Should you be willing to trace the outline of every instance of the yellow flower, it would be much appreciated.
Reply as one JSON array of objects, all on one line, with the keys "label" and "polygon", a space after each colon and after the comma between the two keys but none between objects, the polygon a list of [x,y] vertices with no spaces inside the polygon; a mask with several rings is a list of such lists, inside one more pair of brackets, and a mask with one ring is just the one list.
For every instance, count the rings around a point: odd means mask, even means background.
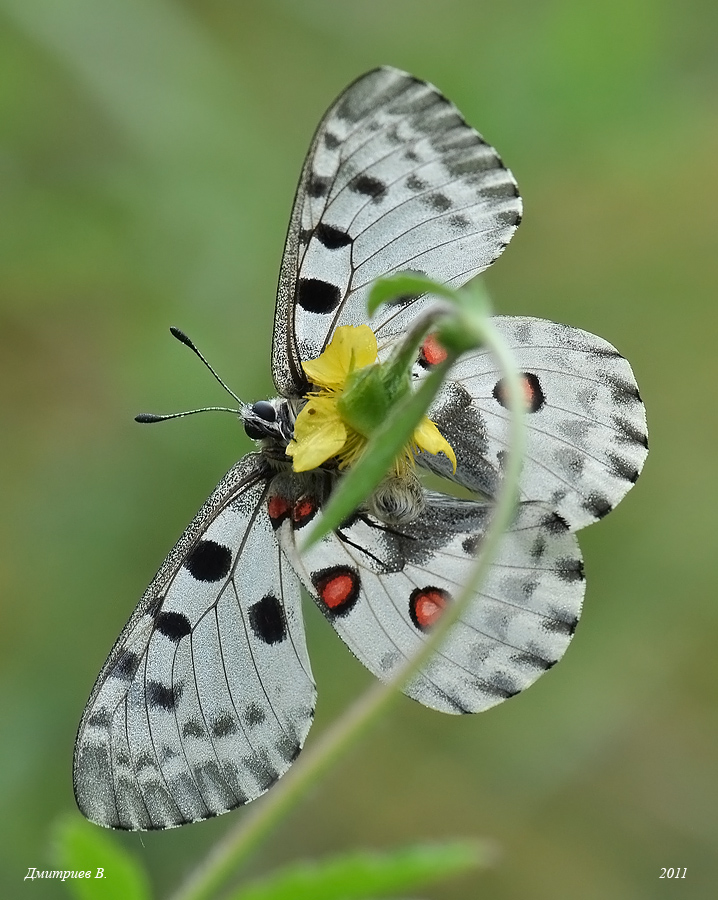
[{"label": "yellow flower", "polygon": [[[388,412],[391,399],[381,392],[381,381],[371,376],[380,369],[375,335],[367,325],[338,327],[329,345],[318,358],[302,364],[307,377],[318,389],[307,394],[307,402],[296,419],[293,439],[286,449],[286,454],[292,458],[294,471],[311,471],[335,456],[341,469],[355,463],[363,452],[369,436],[360,423],[384,419],[382,406],[386,403]],[[395,462],[396,473],[400,474],[414,464],[414,454],[423,450],[435,455],[442,451],[450,460],[456,471],[455,454],[434,423],[424,416],[406,446]],[[352,392],[359,414],[348,415],[346,399]],[[361,402],[365,399],[372,404],[372,409],[362,409]],[[370,387],[365,397],[361,396],[362,386]]]}]

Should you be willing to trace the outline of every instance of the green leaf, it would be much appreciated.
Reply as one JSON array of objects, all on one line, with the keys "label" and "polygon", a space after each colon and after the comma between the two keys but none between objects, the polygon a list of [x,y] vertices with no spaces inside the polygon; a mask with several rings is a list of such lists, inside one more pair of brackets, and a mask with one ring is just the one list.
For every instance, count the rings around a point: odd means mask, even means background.
[{"label": "green leaf", "polygon": [[371,289],[367,303],[368,312],[371,316],[382,303],[396,301],[407,296],[420,296],[426,294],[431,294],[439,296],[457,305],[461,303],[457,291],[444,284],[436,282],[418,273],[405,272],[397,275],[378,279]]},{"label": "green leaf", "polygon": [[301,862],[285,868],[267,878],[249,885],[230,895],[230,900],[367,900],[425,886],[442,879],[490,865],[495,855],[492,845],[476,841],[458,840],[439,844],[417,845],[384,853],[354,852],[317,863]]},{"label": "green leaf", "polygon": [[410,439],[416,427],[437,393],[453,359],[449,358],[434,369],[422,382],[418,390],[411,392],[392,408],[391,414],[375,432],[369,441],[361,458],[344,475],[333,492],[321,517],[303,543],[301,550],[305,551],[327,534],[338,527],[371,493],[385,476],[396,456]]},{"label": "green leaf", "polygon": [[[140,866],[108,832],[72,814],[59,821],[54,830],[54,854],[58,865],[63,871],[78,872],[91,872],[91,878],[68,877],[63,882],[76,900],[141,900],[150,900],[151,894],[148,876]],[[97,877],[98,870],[102,870],[103,877]]]},{"label": "green leaf", "polygon": [[443,318],[436,328],[441,344],[458,355],[484,343],[484,324],[487,317],[491,315],[491,304],[481,281],[477,277],[458,290],[434,281],[423,275],[407,272],[386,278],[378,279],[371,290],[367,303],[370,316],[380,304],[396,302],[398,298],[431,294],[449,302]]}]

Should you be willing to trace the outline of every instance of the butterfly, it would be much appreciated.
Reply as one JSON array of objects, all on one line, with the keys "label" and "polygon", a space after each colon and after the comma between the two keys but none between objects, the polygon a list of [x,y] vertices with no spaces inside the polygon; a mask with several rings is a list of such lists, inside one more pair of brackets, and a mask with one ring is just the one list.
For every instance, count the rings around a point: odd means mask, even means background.
[{"label": "butterfly", "polygon": [[[490,352],[479,349],[460,357],[427,414],[437,443],[415,443],[417,465],[474,492],[476,499],[460,499],[403,481],[374,498],[306,553],[298,553],[298,541],[318,516],[342,472],[341,454],[297,470],[297,438],[304,409],[332,418],[330,386],[321,400],[312,373],[332,369],[359,332],[383,360],[433,299],[408,295],[366,317],[368,291],[377,277],[408,270],[457,287],[485,270],[504,250],[521,220],[522,204],[514,178],[497,153],[435,87],[395,68],[383,67],[361,76],[340,95],[319,123],[301,174],[281,265],[274,323],[272,370],[278,397],[240,406],[240,419],[259,448],[236,463],[217,486],[162,565],[116,642],[95,684],[81,721],[74,754],[74,790],[80,810],[97,824],[122,829],[161,829],[205,819],[247,803],[267,791],[297,758],[312,723],[316,697],[300,607],[302,584],[352,652],[379,679],[387,679],[415,652],[464,580],[480,550],[507,454],[508,411],[504,381]],[[484,584],[441,648],[406,687],[405,693],[426,706],[451,714],[482,711],[522,691],[562,657],[576,628],[586,584],[575,531],[607,515],[637,480],[648,450],[645,412],[630,365],[609,343],[585,331],[536,318],[499,316],[492,320],[514,352],[525,392],[528,438],[516,515]],[[443,347],[429,334],[411,372],[417,384],[443,357]]]}]

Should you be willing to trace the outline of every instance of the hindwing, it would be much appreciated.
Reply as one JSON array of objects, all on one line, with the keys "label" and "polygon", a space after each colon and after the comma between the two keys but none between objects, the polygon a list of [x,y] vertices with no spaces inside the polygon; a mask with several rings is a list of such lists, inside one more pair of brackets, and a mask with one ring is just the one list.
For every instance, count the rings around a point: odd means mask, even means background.
[{"label": "hindwing", "polygon": [[[648,451],[645,409],[629,362],[604,339],[579,329],[536,318],[520,317],[496,317],[491,320],[511,349],[522,379],[526,403],[527,446],[519,487],[521,500],[541,500],[559,513],[574,531],[586,526],[610,512],[637,481]],[[474,490],[493,496],[497,490],[508,447],[509,412],[504,378],[492,353],[481,348],[466,354],[457,361],[428,413],[454,449],[457,459],[456,475],[445,458],[422,453],[419,463]],[[432,366],[422,351],[414,373],[420,379]]]},{"label": "hindwing", "polygon": [[[425,512],[406,526],[388,526],[361,512],[299,558],[294,543],[295,530],[287,520],[279,531],[280,541],[310,593],[342,639],[363,664],[380,679],[388,680],[418,649],[443,609],[457,596],[476,561],[494,506],[427,493]],[[560,516],[541,503],[521,503],[510,530],[503,536],[499,552],[477,594],[435,655],[405,689],[405,693],[429,707],[448,713],[477,712],[491,707],[529,686],[564,654],[576,627],[584,593],[583,566],[577,540]]]}]

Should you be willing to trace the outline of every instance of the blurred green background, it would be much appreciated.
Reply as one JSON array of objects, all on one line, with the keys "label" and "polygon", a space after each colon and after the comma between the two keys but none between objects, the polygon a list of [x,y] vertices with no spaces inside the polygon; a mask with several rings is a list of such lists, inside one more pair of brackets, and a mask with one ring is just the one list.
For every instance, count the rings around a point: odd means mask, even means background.
[{"label": "blurred green background", "polygon": [[[390,63],[436,83],[500,152],[517,177],[525,200],[525,223],[487,280],[498,311],[543,316],[591,330],[613,342],[631,361],[648,409],[651,450],[643,478],[615,514],[580,536],[589,580],[584,617],[565,660],[530,690],[480,717],[446,717],[406,700],[308,798],[258,856],[252,871],[355,846],[380,847],[456,835],[492,836],[504,848],[501,863],[490,873],[425,892],[433,898],[572,900],[714,896],[717,877],[716,414],[702,393],[715,382],[718,155],[718,6],[711,0],[608,0],[604,3],[448,0],[227,2],[223,0],[0,0],[0,395],[2,399],[1,640],[0,895],[65,897],[61,884],[22,881],[28,867],[52,868],[49,834],[56,816],[72,809],[71,758],[75,728],[96,673],[121,627],[165,554],[221,475],[251,444],[231,417],[209,417],[142,430],[131,419],[138,410],[168,411],[225,400],[207,372],[166,333],[170,323],[187,330],[238,392],[250,401],[272,394],[269,354],[276,276],[295,184],[313,129],[327,105],[348,82],[377,64]],[[321,699],[312,741],[371,680],[307,603],[308,639]],[[167,834],[121,835],[164,893],[241,813]],[[688,867],[686,881],[658,880],[666,866]]]}]

